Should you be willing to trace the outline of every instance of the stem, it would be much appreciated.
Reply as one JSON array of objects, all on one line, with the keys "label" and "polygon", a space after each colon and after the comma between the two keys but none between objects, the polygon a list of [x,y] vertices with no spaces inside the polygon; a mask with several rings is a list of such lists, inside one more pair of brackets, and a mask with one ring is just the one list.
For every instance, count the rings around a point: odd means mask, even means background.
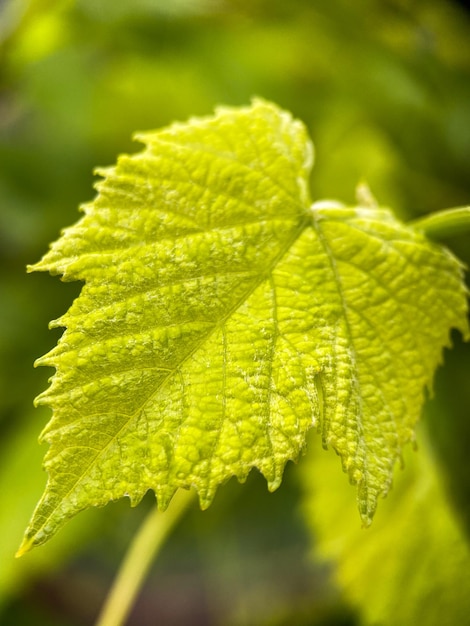
[{"label": "stem", "polygon": [[186,490],[178,490],[172,500],[167,510],[163,513],[158,511],[156,507],[148,514],[134,538],[129,548],[95,626],[119,626],[123,625],[131,610],[134,602],[139,592],[143,581],[153,561],[164,542],[179,520],[194,497],[194,493]]},{"label": "stem", "polygon": [[415,229],[423,231],[429,237],[438,239],[450,236],[463,234],[470,231],[470,206],[443,210],[409,222]]}]

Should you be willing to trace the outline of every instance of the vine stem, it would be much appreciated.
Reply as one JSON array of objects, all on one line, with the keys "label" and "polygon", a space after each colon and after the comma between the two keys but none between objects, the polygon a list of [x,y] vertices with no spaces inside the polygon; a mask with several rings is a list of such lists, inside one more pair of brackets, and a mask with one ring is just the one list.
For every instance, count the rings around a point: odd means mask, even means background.
[{"label": "vine stem", "polygon": [[96,626],[122,626],[125,622],[140,590],[144,579],[154,559],[165,540],[174,528],[194,498],[194,492],[179,489],[175,494],[166,512],[160,512],[156,507],[150,511],[135,535],[117,575],[96,623]]},{"label": "vine stem", "polygon": [[449,209],[437,212],[409,222],[409,225],[414,227],[415,229],[423,231],[429,238],[438,238],[462,234],[466,232],[470,232],[470,206]]}]

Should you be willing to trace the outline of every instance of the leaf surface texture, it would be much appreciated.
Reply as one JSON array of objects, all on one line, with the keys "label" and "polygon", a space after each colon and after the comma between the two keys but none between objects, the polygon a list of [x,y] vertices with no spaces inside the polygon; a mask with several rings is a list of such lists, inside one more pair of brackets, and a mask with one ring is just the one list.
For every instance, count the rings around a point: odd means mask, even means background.
[{"label": "leaf surface texture", "polygon": [[359,509],[366,524],[372,519],[378,497],[388,491],[393,467],[419,416],[425,387],[429,386],[452,327],[465,331],[466,297],[460,265],[448,251],[401,223],[387,209],[345,206],[327,202],[311,204],[308,188],[313,149],[303,125],[270,103],[256,100],[249,108],[219,109],[215,115],[136,136],[146,145],[142,153],[120,157],[116,166],[102,171],[96,200],[83,207],[84,217],[64,233],[33,270],[45,270],[84,283],[81,293],[64,316],[52,324],[66,329],[57,346],[37,363],[57,368],[50,387],[36,401],[51,407],[54,415],[41,437],[50,444],[45,463],[50,479],[28,529],[23,550],[47,540],[69,518],[88,506],[101,506],[126,494],[136,505],[148,489],[154,490],[160,507],[165,508],[177,488],[196,488],[203,508],[209,505],[218,486],[235,474],[242,482],[254,466],[264,474],[271,490],[279,486],[286,461],[297,459],[312,425],[320,431],[324,445],[334,447],[358,492]]}]

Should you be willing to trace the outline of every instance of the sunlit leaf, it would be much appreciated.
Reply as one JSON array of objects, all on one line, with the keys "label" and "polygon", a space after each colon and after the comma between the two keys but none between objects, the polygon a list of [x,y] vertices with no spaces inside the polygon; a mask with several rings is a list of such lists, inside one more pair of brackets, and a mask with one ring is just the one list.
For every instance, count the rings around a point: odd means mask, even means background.
[{"label": "sunlit leaf", "polygon": [[57,368],[50,387],[36,401],[50,406],[54,414],[42,437],[51,445],[45,461],[50,481],[35,513],[20,553],[47,540],[68,518],[85,508],[127,495],[135,505],[150,488],[164,509],[177,488],[196,487],[202,507],[208,507],[218,486],[234,474],[242,481],[254,466],[264,474],[271,490],[279,486],[286,461],[300,456],[308,429],[316,425],[326,446],[334,447],[358,492],[359,509],[365,523],[370,521],[378,500],[389,488],[392,470],[404,444],[413,437],[413,427],[452,326],[465,330],[466,300],[459,263],[445,249],[426,240],[421,233],[398,222],[388,209],[346,206],[330,202],[311,203],[307,189],[313,150],[303,125],[273,105],[257,100],[250,108],[217,110],[216,115],[137,136],[147,145],[141,154],[120,157],[117,166],[100,172],[104,177],[96,201],[83,207],[85,217],[65,231],[41,262],[31,268],[85,282],[80,295],[66,314],[52,325],[67,327],[57,346],[37,363]]}]

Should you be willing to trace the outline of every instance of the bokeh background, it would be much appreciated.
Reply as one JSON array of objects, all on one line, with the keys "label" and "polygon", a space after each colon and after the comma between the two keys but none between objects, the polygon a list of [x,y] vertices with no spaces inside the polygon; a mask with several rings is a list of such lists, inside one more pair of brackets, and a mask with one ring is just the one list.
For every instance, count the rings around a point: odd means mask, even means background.
[{"label": "bokeh background", "polygon": [[[63,314],[80,288],[43,275],[26,276],[25,265],[37,261],[63,228],[77,220],[77,205],[93,198],[94,166],[112,164],[119,153],[141,149],[130,139],[135,131],[154,129],[175,120],[211,113],[217,104],[244,105],[255,95],[274,101],[306,122],[316,147],[316,163],[312,176],[313,197],[353,202],[356,184],[365,179],[380,203],[392,207],[402,219],[411,219],[439,209],[470,204],[470,11],[468,3],[447,0],[0,0],[0,623],[5,625],[70,626],[92,625],[127,546],[153,500],[150,494],[136,510],[125,501],[82,513],[45,546],[17,561],[12,557],[46,481],[40,464],[45,451],[36,438],[49,417],[47,409],[32,409],[33,398],[44,389],[51,371],[31,367],[34,360],[54,346],[60,331],[47,331],[48,321]],[[275,494],[267,494],[265,481],[254,472],[243,487],[232,480],[220,490],[211,509],[203,513],[192,508],[167,542],[147,581],[129,622],[133,625],[197,626],[446,625],[470,623],[470,464],[470,351],[456,335],[454,351],[447,353],[418,435],[418,448],[397,474],[397,487],[378,515],[376,535],[361,530],[353,494],[334,454],[324,452],[313,434],[305,459],[287,466],[284,483]],[[470,236],[462,233],[444,242],[469,266]]]}]

